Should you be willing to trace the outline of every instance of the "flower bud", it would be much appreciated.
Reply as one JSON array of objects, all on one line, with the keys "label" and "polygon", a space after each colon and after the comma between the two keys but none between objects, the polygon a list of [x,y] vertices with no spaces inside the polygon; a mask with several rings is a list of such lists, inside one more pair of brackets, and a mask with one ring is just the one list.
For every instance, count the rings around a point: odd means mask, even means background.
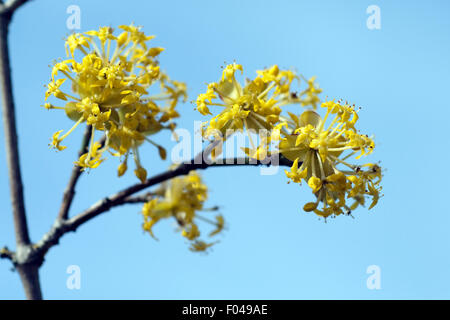
[{"label": "flower bud", "polygon": [[118,176],[121,177],[127,170],[127,164],[126,162],[122,162],[118,167]]},{"label": "flower bud", "polygon": [[143,183],[146,181],[147,177],[147,172],[144,168],[140,167],[134,171],[134,172],[137,178]]}]

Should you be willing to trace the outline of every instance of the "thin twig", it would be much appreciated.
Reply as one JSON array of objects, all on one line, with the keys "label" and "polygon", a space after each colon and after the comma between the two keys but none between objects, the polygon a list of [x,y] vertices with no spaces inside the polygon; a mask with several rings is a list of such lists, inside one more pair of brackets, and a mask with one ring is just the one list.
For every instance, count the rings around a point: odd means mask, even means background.
[{"label": "thin twig", "polygon": [[11,1],[7,1],[4,5],[3,2],[0,6],[0,14],[8,14],[12,13],[16,10],[21,6],[27,2],[29,0],[9,0]]},{"label": "thin twig", "polygon": [[[88,209],[69,220],[69,222],[74,230],[80,225],[89,220],[117,205],[119,205],[128,197],[144,189],[149,187],[171,179],[175,177],[188,174],[190,171],[194,170],[205,169],[209,167],[243,166],[254,166],[267,165],[267,162],[253,160],[246,158],[241,158],[237,159],[229,159],[221,163],[214,162],[209,164],[206,162],[196,163],[196,160],[186,164],[182,164],[175,169],[155,176],[147,180],[146,182],[133,185],[99,201]],[[290,166],[291,162],[283,157],[280,165]]]},{"label": "thin twig", "polygon": [[122,204],[138,204],[147,202],[151,200],[155,194],[156,193],[149,192],[141,195],[131,196],[124,199]]},{"label": "thin twig", "polygon": [[[58,215],[58,219],[65,220],[68,218],[69,210],[71,206],[73,199],[75,195],[75,187],[77,183],[79,178],[83,172],[81,167],[74,165],[68,184],[65,190],[63,195],[63,199]],[[89,142],[91,137],[92,131],[92,126],[88,125],[86,127],[84,135],[82,140],[81,147],[78,154],[78,157],[81,157],[84,153],[88,152]]]},{"label": "thin twig", "polygon": [[[132,196],[142,190],[179,176],[185,175],[194,170],[205,169],[212,167],[247,166],[271,165],[271,161],[262,161],[245,158],[241,158],[225,159],[222,163],[215,162],[209,163],[204,161],[199,162],[197,157],[187,163],[182,164],[173,170],[170,170],[149,178],[146,182],[133,185],[118,192],[102,199],[97,202],[89,208],[77,215],[67,220],[57,220],[49,232],[45,234],[41,240],[34,246],[38,254],[44,256],[51,247],[59,243],[59,239],[65,234],[71,231],[75,231],[81,225],[91,220],[99,215],[108,211],[112,208],[118,206],[134,201]],[[281,156],[276,164],[282,166],[291,166],[293,162]]]}]

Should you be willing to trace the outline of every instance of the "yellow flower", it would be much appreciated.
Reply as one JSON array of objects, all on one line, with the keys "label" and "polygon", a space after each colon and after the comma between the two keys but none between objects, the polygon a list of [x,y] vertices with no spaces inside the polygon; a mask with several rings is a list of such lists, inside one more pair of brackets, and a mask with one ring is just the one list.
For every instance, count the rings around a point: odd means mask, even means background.
[{"label": "yellow flower", "polygon": [[[381,168],[377,165],[372,164],[358,165],[350,164],[347,159],[353,156],[357,159],[372,152],[375,144],[371,138],[358,132],[355,127],[358,117],[354,107],[340,102],[329,101],[321,104],[327,110],[323,119],[313,110],[304,111],[300,116],[290,114],[289,129],[280,131],[283,137],[279,143],[279,152],[285,157],[293,161],[291,171],[285,171],[288,178],[295,183],[301,183],[302,180],[306,181],[316,198],[316,202],[309,202],[304,205],[304,210],[308,212],[312,211],[321,216],[326,217],[350,212],[365,203],[365,198],[373,198],[369,209],[376,205],[380,196]],[[328,126],[326,122],[331,115],[335,115]],[[350,199],[354,199],[352,204],[346,203]],[[323,204],[323,208],[319,208],[319,203]]]},{"label": "yellow flower", "polygon": [[[198,211],[211,211],[211,209],[204,209],[204,203],[207,198],[208,189],[200,177],[195,171],[191,171],[188,175],[174,178],[163,184],[156,197],[150,201],[144,204],[142,211],[144,219],[143,228],[154,238],[153,228],[156,223],[162,219],[173,217],[181,230],[181,235],[194,243],[191,244],[198,249],[201,249],[194,244],[203,242],[199,240],[200,234],[200,230],[198,226],[198,221],[205,222],[213,225],[217,228],[210,233],[210,237],[222,232],[224,225],[224,218],[220,215],[216,216],[216,222],[211,220],[198,214]],[[204,249],[209,248],[207,245]]]},{"label": "yellow flower", "polygon": [[45,103],[43,106],[48,110],[52,109],[55,107],[53,105],[49,103]]},{"label": "yellow flower", "polygon": [[218,215],[217,217],[216,215],[216,229],[212,231],[209,235],[210,237],[215,235],[219,233],[223,230],[225,223],[224,217],[222,215]]},{"label": "yellow flower", "polygon": [[[115,156],[125,158],[118,170],[120,176],[126,172],[126,160],[131,153],[136,165],[135,175],[143,182],[147,176],[140,160],[138,148],[146,141],[157,147],[160,155],[163,159],[166,151],[148,137],[166,128],[174,131],[175,125],[172,120],[180,116],[175,109],[178,102],[186,99],[186,87],[183,83],[172,80],[162,71],[156,58],[164,49],[157,47],[148,47],[146,42],[155,37],[145,35],[138,26],[119,26],[124,31],[116,37],[112,28],[104,27],[81,34],[77,33],[69,36],[65,44],[69,59],[57,62],[53,65],[51,74],[52,80],[47,86],[45,101],[51,96],[66,101],[65,107],[56,107],[49,103],[43,105],[48,109],[63,109],[71,120],[77,123],[60,138],[61,130],[53,136],[52,145],[59,150],[65,149],[60,144],[79,124],[84,123],[92,126],[92,137],[88,153],[77,161],[81,167],[95,168],[101,163],[99,154],[108,150]],[[95,151],[94,137],[96,130],[107,136],[104,146]],[[64,92],[62,88],[65,82],[71,82],[72,93]],[[148,91],[155,92],[158,87],[160,92],[150,95]]]},{"label": "yellow flower", "polygon": [[113,31],[112,28],[108,27],[101,27],[98,31],[94,30],[89,31],[84,34],[86,34],[90,36],[97,37],[100,41],[103,46],[107,39],[108,40],[118,40],[112,34]]},{"label": "yellow flower", "polygon": [[67,148],[66,146],[61,146],[60,143],[62,140],[59,136],[63,130],[58,130],[60,131],[55,132],[52,137],[52,146],[58,150],[59,151],[61,151]]},{"label": "yellow flower", "polygon": [[309,178],[308,182],[308,186],[312,189],[313,193],[317,193],[320,189],[322,187],[322,183],[321,179],[318,178],[314,176],[313,176]]},{"label": "yellow flower", "polygon": [[95,142],[93,146],[89,151],[89,152],[84,154],[80,157],[78,161],[75,162],[75,165],[79,166],[83,168],[95,168],[99,166],[99,165],[105,160],[101,158],[104,151],[104,150],[99,149],[101,148],[101,144],[97,142]]},{"label": "yellow flower", "polygon": [[200,236],[200,232],[196,224],[190,224],[187,228],[183,229],[182,233],[182,237],[183,236],[190,240],[193,240],[199,237]]},{"label": "yellow flower", "polygon": [[85,49],[89,49],[90,47],[89,43],[91,39],[87,37],[82,34],[78,33],[77,33],[70,35],[67,39],[65,44],[67,56],[68,54],[69,56],[69,50],[71,55],[73,58],[74,50],[79,49],[85,53],[86,53]]},{"label": "yellow flower", "polygon": [[226,80],[230,82],[233,82],[235,78],[234,77],[235,71],[237,70],[241,70],[239,71],[243,72],[243,68],[242,65],[234,63],[233,64],[227,65],[224,70],[222,76],[222,81]]},{"label": "yellow flower", "polygon": [[71,72],[69,65],[68,67],[68,63],[73,62],[73,60],[66,60],[54,64],[51,75],[52,76],[52,80],[55,80],[55,76],[59,73],[57,72],[61,72],[67,76],[70,76],[67,74]]},{"label": "yellow flower", "polygon": [[[227,138],[227,130],[238,131],[254,129],[258,130],[262,129],[271,130],[280,120],[281,107],[290,104],[315,105],[316,101],[310,97],[320,93],[320,89],[313,86],[316,90],[306,90],[299,94],[292,90],[292,84],[294,79],[301,80],[292,70],[280,70],[276,65],[264,70],[257,71],[257,77],[252,80],[248,79],[243,87],[236,79],[236,70],[243,72],[243,66],[233,63],[224,68],[220,82],[209,84],[206,92],[199,95],[196,101],[197,109],[203,115],[212,114],[210,107],[223,107],[222,111],[213,117],[205,126],[203,131],[204,137]],[[253,149],[257,147],[252,145]]]},{"label": "yellow flower", "polygon": [[63,93],[59,88],[65,81],[67,79],[57,79],[59,80],[54,80],[47,85],[47,90],[45,94],[45,100],[47,100],[49,96],[53,95],[57,98],[61,99],[62,100],[67,100],[66,94]]},{"label": "yellow flower", "polygon": [[191,245],[189,249],[190,250],[194,252],[198,252],[205,251],[216,243],[218,242],[208,243],[207,243],[203,241],[194,241]]},{"label": "yellow flower", "polygon": [[301,171],[300,171],[298,167],[298,163],[299,159],[297,158],[296,158],[293,163],[292,168],[291,166],[291,170],[289,173],[286,169],[285,172],[286,176],[290,179],[295,183],[301,183],[301,180],[306,178],[307,172],[307,168],[306,168]]}]

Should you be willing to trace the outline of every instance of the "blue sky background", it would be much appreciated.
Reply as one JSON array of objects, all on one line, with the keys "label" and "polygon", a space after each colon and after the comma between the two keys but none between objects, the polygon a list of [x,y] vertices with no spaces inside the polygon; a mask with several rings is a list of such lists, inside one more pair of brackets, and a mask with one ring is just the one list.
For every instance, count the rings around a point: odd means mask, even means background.
[{"label": "blue sky background", "polygon": [[[312,196],[286,180],[282,171],[272,176],[260,176],[258,168],[213,168],[202,173],[210,189],[209,205],[220,205],[229,227],[219,242],[208,255],[189,252],[183,238],[174,231],[173,222],[160,223],[154,230],[161,241],[155,241],[141,231],[140,206],[121,207],[104,214],[63,238],[48,254],[41,275],[44,297],[50,299],[412,299],[450,299],[450,256],[448,194],[448,129],[449,107],[447,95],[450,77],[450,26],[448,1],[220,1],[66,1],[34,0],[21,8],[14,17],[9,34],[22,166],[32,240],[37,241],[53,222],[79,145],[80,130],[67,141],[70,148],[57,154],[46,147],[53,132],[68,128],[71,123],[61,112],[48,112],[39,106],[44,102],[44,84],[49,80],[51,60],[65,56],[63,37],[68,36],[66,8],[73,3],[81,7],[81,31],[134,22],[143,26],[146,33],[158,35],[152,44],[167,48],[161,56],[162,66],[173,78],[187,82],[191,100],[205,90],[205,83],[218,80],[224,61],[242,63],[246,75],[253,77],[255,70],[275,64],[285,68],[294,67],[307,77],[315,76],[328,97],[346,99],[362,107],[359,128],[364,132],[375,134],[377,146],[372,159],[381,161],[384,168],[384,197],[370,213],[363,207],[354,212],[355,219],[343,216],[326,222],[300,209]],[[81,179],[71,214],[79,212],[100,198],[135,182],[131,173],[120,179],[116,177],[117,158],[108,161]],[[0,244],[15,248],[5,156],[0,156]],[[10,271],[11,264],[3,259],[0,263],[0,299],[20,299],[24,297],[18,275]],[[166,170],[169,163],[158,160],[156,150],[148,146],[142,154],[150,175]],[[194,120],[205,120],[187,103],[178,107],[182,115],[178,126],[192,130]],[[70,264],[81,267],[81,290],[66,289],[66,269]],[[368,30],[366,8],[373,3],[381,8],[381,30]],[[370,264],[381,267],[381,290],[368,290],[366,269]],[[174,144],[166,133],[156,139],[168,147]],[[0,150],[5,150],[2,137]]]}]

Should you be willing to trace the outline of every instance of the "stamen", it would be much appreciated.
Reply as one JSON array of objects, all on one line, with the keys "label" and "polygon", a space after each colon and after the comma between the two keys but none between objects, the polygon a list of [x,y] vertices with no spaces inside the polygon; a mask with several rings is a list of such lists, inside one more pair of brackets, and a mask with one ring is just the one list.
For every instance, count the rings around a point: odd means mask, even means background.
[{"label": "stamen", "polygon": [[67,76],[72,82],[76,82],[71,75],[64,70],[60,70],[63,74]]},{"label": "stamen", "polygon": [[138,168],[142,167],[140,161],[139,153],[138,149],[135,144],[133,140],[133,147],[132,145],[133,153],[133,158],[137,168]]},{"label": "stamen", "polygon": [[65,93],[63,93],[65,96],[77,101],[81,101],[81,99]]},{"label": "stamen", "polygon": [[339,118],[337,115],[336,116],[328,127],[326,131],[329,131],[337,121]]},{"label": "stamen", "polygon": [[93,148],[94,144],[95,129],[93,125],[91,129],[91,135],[89,149],[88,155],[85,160],[86,165],[88,165],[91,158]]},{"label": "stamen", "polygon": [[78,121],[74,124],[70,130],[66,132],[63,136],[59,138],[59,141],[61,141],[65,139],[72,131],[73,133],[73,130],[85,119],[83,118],[85,117],[81,116]]},{"label": "stamen", "polygon": [[322,132],[324,125],[327,120],[328,116],[330,112],[330,109],[327,109],[327,111],[322,121],[321,122],[319,127],[317,131],[318,133]]},{"label": "stamen", "polygon": [[354,151],[352,152],[346,156],[341,159],[344,160],[345,160],[357,153],[359,151]]},{"label": "stamen", "polygon": [[264,97],[275,85],[274,81],[273,83],[270,84],[264,91],[259,94],[257,98],[260,99]]},{"label": "stamen", "polygon": [[249,139],[252,149],[256,150],[255,143],[254,145],[253,140],[251,136],[251,132],[248,129],[247,120],[245,119],[243,119],[244,124],[246,131],[247,129]]},{"label": "stamen", "polygon": [[355,147],[349,146],[345,147],[335,148],[329,148],[328,151],[333,152],[343,151],[345,150],[352,149]]},{"label": "stamen", "polygon": [[347,166],[353,170],[355,166],[348,163],[343,160],[339,159],[339,158],[334,156],[330,154],[328,154],[328,157]]},{"label": "stamen", "polygon": [[[110,63],[113,64],[119,53],[119,47],[116,43],[116,46],[112,56],[110,60]],[[123,49],[124,48],[120,49],[123,50]]]},{"label": "stamen", "polygon": [[210,103],[206,101],[204,102],[208,105],[215,106],[227,107],[228,106],[224,104],[214,103]]},{"label": "stamen", "polygon": [[91,45],[92,44],[94,49],[98,56],[98,57],[102,57],[103,56],[101,52],[95,42],[96,41],[91,41]]},{"label": "stamen", "polygon": [[312,167],[312,175],[316,177],[317,177],[315,165],[314,156],[315,152],[311,152],[310,157],[310,159]]},{"label": "stamen", "polygon": [[106,56],[106,61],[109,62],[109,60],[108,60],[110,55],[111,39],[108,39],[107,49]]},{"label": "stamen", "polygon": [[156,94],[158,95],[149,96],[149,97],[145,99],[148,100],[166,100],[172,98],[171,95],[163,94]]},{"label": "stamen", "polygon": [[321,175],[321,179],[324,180],[326,178],[325,173],[323,167],[322,161],[320,155],[319,156],[318,152],[314,152],[315,155],[319,163]]},{"label": "stamen", "polygon": [[204,217],[197,214],[196,213],[195,218],[199,218],[198,219],[208,223],[215,226],[218,226],[218,223],[214,221]]},{"label": "stamen", "polygon": [[[333,129],[329,134],[330,137],[336,132],[343,123],[342,122],[340,123],[336,126]],[[333,137],[334,138],[335,138],[341,135],[344,131],[343,130],[339,132],[337,136]]]},{"label": "stamen", "polygon": [[84,48],[80,45],[79,47],[78,45],[78,50],[79,48],[81,52],[87,56],[88,54]]}]

